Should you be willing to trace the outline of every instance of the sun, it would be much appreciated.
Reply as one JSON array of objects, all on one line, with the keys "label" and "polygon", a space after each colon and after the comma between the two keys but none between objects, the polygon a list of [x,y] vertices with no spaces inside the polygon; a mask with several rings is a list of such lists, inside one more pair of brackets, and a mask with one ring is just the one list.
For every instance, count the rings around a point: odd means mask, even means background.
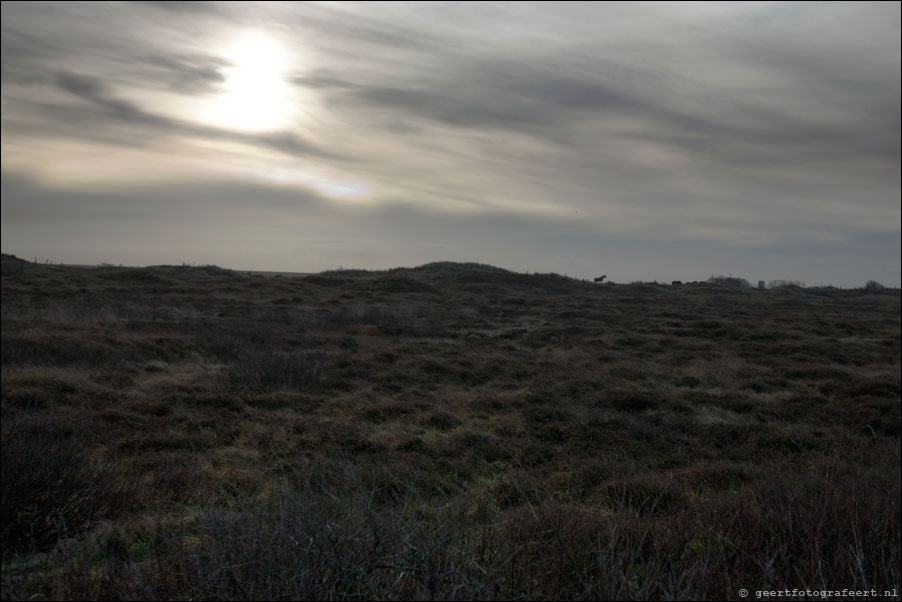
[{"label": "sun", "polygon": [[235,39],[227,46],[224,57],[230,65],[226,72],[222,92],[213,101],[210,120],[219,125],[232,129],[255,132],[284,129],[290,125],[296,113],[292,87],[285,79],[290,70],[289,53],[272,37],[264,33],[255,31],[245,33]]}]

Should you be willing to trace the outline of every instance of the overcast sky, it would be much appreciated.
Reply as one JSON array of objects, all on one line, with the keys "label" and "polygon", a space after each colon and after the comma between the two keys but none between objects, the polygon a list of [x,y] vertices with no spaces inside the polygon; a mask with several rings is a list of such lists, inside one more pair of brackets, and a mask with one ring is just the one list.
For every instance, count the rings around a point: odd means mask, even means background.
[{"label": "overcast sky", "polygon": [[74,263],[212,263],[231,268],[309,272],[338,268],[390,268],[440,260],[475,261],[521,271],[557,272],[583,278],[605,274],[616,282],[696,280],[729,273],[752,280],[786,279],[858,287],[871,278],[898,287],[902,262],[900,226],[900,3],[330,3],[2,3],[2,244],[4,252]]}]

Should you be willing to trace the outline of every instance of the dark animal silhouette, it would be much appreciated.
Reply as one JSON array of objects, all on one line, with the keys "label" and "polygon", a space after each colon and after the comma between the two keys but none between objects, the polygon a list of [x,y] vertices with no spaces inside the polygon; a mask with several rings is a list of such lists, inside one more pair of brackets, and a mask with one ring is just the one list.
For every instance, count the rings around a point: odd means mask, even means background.
[{"label": "dark animal silhouette", "polygon": [[602,284],[606,277],[606,275],[603,275],[594,279],[594,282],[602,282]]}]

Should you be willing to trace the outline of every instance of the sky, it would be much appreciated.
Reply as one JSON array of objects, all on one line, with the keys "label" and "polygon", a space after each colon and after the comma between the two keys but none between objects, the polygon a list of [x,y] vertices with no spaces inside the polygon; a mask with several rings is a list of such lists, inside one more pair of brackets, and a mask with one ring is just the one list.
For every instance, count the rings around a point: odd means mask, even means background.
[{"label": "sky", "polygon": [[554,272],[584,279],[604,274],[614,282],[700,280],[716,275],[850,287],[872,280],[899,287],[902,264],[900,208],[900,2],[475,3],[2,2],[2,248],[21,257],[80,264],[214,264],[235,269],[310,272],[342,268],[383,269],[445,260],[481,262],[523,272]]}]

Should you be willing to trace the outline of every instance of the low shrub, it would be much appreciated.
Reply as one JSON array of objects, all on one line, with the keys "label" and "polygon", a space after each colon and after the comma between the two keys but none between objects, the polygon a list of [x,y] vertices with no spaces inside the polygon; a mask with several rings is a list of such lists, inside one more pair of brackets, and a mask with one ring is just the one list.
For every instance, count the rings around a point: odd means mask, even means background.
[{"label": "low shrub", "polygon": [[324,370],[326,363],[325,355],[317,352],[297,351],[280,351],[268,349],[260,350],[248,350],[241,354],[231,371],[231,380],[234,385],[253,390],[280,388],[295,389],[308,389],[317,387],[324,382]]},{"label": "low shrub", "polygon": [[62,537],[70,537],[82,532],[103,519],[114,518],[132,509],[136,502],[137,482],[101,461],[91,457],[84,435],[84,428],[63,417],[49,415],[36,419],[4,419],[2,427],[2,461],[0,471],[0,505],[2,509],[2,553],[48,548]]}]

